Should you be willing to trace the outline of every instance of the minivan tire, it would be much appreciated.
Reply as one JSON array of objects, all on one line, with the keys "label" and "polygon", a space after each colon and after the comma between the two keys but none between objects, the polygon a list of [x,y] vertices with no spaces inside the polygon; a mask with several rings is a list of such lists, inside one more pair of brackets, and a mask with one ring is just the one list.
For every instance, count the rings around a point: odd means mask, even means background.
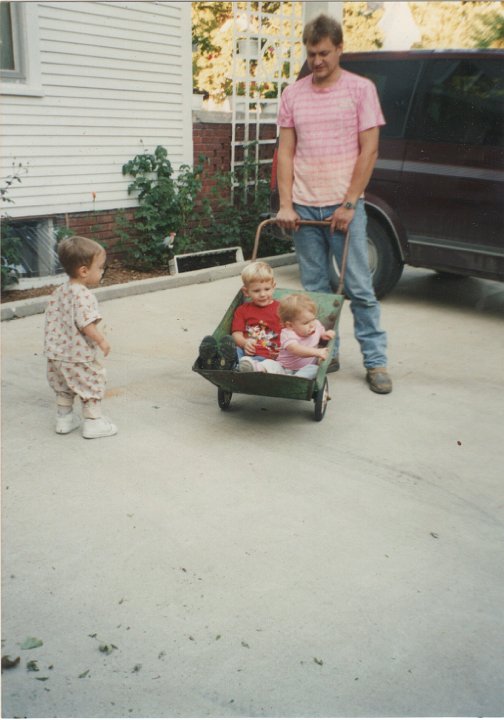
[{"label": "minivan tire", "polygon": [[403,269],[403,263],[400,257],[397,247],[391,234],[379,220],[372,216],[368,216],[367,229],[370,265],[376,297],[379,299],[383,297],[393,289],[401,277]]}]

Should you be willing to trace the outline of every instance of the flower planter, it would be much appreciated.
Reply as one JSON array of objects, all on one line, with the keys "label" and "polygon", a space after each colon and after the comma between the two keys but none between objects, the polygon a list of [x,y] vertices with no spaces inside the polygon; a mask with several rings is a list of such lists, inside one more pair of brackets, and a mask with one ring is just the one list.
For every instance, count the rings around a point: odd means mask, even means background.
[{"label": "flower planter", "polygon": [[212,267],[227,265],[233,263],[241,262],[244,260],[242,248],[238,246],[223,248],[184,254],[174,256],[169,262],[169,270],[172,275],[184,272]]}]

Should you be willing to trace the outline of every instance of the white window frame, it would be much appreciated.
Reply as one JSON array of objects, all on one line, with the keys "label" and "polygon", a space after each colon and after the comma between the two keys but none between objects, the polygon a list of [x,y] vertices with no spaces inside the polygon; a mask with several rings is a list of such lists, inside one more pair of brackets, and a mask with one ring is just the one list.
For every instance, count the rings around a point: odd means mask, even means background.
[{"label": "white window frame", "polygon": [[11,2],[10,8],[11,12],[15,62],[17,66],[14,71],[1,71],[1,77],[0,94],[4,95],[43,96],[41,72],[39,33],[38,2]]},{"label": "white window frame", "polygon": [[3,7],[10,13],[11,32],[11,42],[14,67],[12,69],[2,68],[3,76],[7,79],[19,80],[25,77],[22,54],[20,51],[21,40],[20,35],[20,17],[19,8],[12,2],[4,2]]}]

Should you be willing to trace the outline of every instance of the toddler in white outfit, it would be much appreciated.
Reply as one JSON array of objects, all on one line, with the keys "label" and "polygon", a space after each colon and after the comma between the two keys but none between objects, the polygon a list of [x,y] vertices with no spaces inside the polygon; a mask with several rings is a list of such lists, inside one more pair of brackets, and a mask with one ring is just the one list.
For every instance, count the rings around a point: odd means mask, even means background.
[{"label": "toddler in white outfit", "polygon": [[105,270],[106,254],[102,246],[90,239],[78,236],[74,236],[61,241],[58,247],[58,253],[61,264],[69,276],[69,280],[61,286],[52,294],[45,313],[45,329],[44,352],[48,360],[47,375],[49,383],[55,392],[57,404],[56,430],[57,434],[67,434],[80,427],[80,419],[73,411],[74,398],[80,396],[84,419],[82,434],[87,439],[116,435],[118,429],[110,420],[102,415],[101,404],[105,391],[105,370],[96,358],[98,346],[106,357],[110,351],[110,345],[98,328],[101,316],[96,298],[88,289],[99,284]]}]

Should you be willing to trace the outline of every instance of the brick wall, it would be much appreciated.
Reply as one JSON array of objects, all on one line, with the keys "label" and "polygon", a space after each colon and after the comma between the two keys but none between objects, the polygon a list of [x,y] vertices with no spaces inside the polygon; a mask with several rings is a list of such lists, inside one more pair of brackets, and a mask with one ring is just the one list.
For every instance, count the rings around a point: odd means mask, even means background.
[{"label": "brick wall", "polygon": [[198,163],[199,158],[202,154],[205,159],[204,171],[202,176],[203,186],[203,193],[208,192],[214,183],[213,178],[217,173],[229,171],[231,162],[231,144],[232,130],[230,122],[224,123],[213,123],[197,122],[193,124],[193,143],[194,165]]},{"label": "brick wall", "polygon": [[120,211],[110,210],[93,212],[71,213],[55,218],[55,228],[67,226],[74,234],[92,238],[106,247],[108,254],[112,257],[118,254],[117,249],[114,249],[119,239],[117,228],[117,221],[119,212],[123,215],[128,222],[133,222],[135,214],[135,209],[128,209]]},{"label": "brick wall", "polygon": [[[213,184],[213,177],[216,173],[229,171],[231,164],[231,150],[232,128],[230,119],[225,122],[203,121],[198,119],[205,115],[212,116],[216,113],[196,113],[196,120],[193,124],[193,134],[194,164],[196,165],[201,154],[205,159],[205,168],[203,176],[203,192],[208,192]],[[259,140],[267,139],[274,140],[277,132],[276,123],[259,125]],[[262,146],[260,154],[261,159],[273,160],[274,143]],[[236,138],[239,143],[244,140],[244,124],[238,124],[236,130]],[[254,141],[256,137],[256,126],[252,125],[249,129],[249,141]],[[241,160],[241,148],[236,149],[236,159]]]}]

